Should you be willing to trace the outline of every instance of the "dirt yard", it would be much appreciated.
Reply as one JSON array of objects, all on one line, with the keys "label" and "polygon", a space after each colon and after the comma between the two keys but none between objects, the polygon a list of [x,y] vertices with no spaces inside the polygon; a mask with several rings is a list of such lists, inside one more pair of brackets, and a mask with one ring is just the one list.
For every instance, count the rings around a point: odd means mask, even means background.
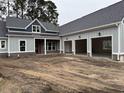
[{"label": "dirt yard", "polygon": [[1,58],[0,61],[0,93],[124,93],[124,63],[122,63],[112,62],[111,60],[99,58],[100,59],[77,56],[57,56],[53,55],[55,56],[41,56],[22,58]]}]

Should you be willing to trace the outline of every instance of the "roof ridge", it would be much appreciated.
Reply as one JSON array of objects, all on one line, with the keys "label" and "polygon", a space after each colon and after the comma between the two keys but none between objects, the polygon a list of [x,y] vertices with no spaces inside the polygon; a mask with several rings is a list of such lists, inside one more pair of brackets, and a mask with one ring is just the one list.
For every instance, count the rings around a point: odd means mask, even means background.
[{"label": "roof ridge", "polygon": [[124,2],[124,0],[117,2],[113,4],[100,9],[93,12],[85,15],[79,18],[73,20],[60,26],[61,27],[69,24],[81,19],[86,17],[90,15],[100,11],[108,8],[116,5],[122,2]]}]

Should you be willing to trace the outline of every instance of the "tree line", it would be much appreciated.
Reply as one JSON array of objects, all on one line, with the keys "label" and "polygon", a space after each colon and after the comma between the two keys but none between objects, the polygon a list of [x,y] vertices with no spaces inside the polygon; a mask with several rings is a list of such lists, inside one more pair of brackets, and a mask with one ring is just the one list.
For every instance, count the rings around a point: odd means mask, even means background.
[{"label": "tree line", "polygon": [[7,3],[5,0],[1,1],[0,2],[0,17],[2,18],[6,18],[8,16],[14,16],[18,18],[27,19],[35,20],[34,19],[36,18],[45,22],[49,22],[55,24],[57,24],[58,20],[58,15],[59,15],[57,11],[57,7],[56,7],[55,3],[50,0],[44,1],[46,0],[14,0],[11,2],[8,1]]}]

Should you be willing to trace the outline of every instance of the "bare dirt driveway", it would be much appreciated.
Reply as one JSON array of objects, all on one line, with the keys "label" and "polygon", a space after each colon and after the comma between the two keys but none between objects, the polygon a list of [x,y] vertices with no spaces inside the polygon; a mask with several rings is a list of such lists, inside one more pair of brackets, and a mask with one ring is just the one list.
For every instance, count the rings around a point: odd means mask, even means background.
[{"label": "bare dirt driveway", "polygon": [[112,62],[111,60],[103,59],[99,58],[99,59],[94,58],[90,58],[82,56],[57,56],[53,55],[55,56],[39,56],[23,58],[1,58],[0,61],[0,93],[124,93],[124,63],[122,63]]}]

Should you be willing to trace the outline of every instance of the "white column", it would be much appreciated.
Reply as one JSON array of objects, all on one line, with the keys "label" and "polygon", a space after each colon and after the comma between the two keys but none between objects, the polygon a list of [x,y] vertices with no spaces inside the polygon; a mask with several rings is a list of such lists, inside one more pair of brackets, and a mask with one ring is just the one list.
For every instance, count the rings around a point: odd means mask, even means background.
[{"label": "white column", "polygon": [[87,41],[87,50],[88,56],[92,57],[92,38],[88,38]]},{"label": "white column", "polygon": [[46,49],[46,37],[44,40],[44,54],[46,55],[47,54]]},{"label": "white column", "polygon": [[34,40],[34,51],[36,54],[35,48],[36,50],[35,43],[35,37]]},{"label": "white column", "polygon": [[92,57],[92,39],[90,37],[89,42],[89,46],[90,44],[89,48],[90,46],[90,57]]},{"label": "white column", "polygon": [[63,39],[63,55],[65,52],[65,43]]},{"label": "white column", "polygon": [[8,36],[8,57],[10,57],[10,38]]},{"label": "white column", "polygon": [[74,55],[76,54],[75,51],[75,40],[72,40],[72,51]]},{"label": "white column", "polygon": [[118,51],[117,60],[120,60],[120,38],[121,28],[121,24],[119,24],[118,27]]},{"label": "white column", "polygon": [[61,53],[62,47],[62,43],[60,38],[60,55]]}]

